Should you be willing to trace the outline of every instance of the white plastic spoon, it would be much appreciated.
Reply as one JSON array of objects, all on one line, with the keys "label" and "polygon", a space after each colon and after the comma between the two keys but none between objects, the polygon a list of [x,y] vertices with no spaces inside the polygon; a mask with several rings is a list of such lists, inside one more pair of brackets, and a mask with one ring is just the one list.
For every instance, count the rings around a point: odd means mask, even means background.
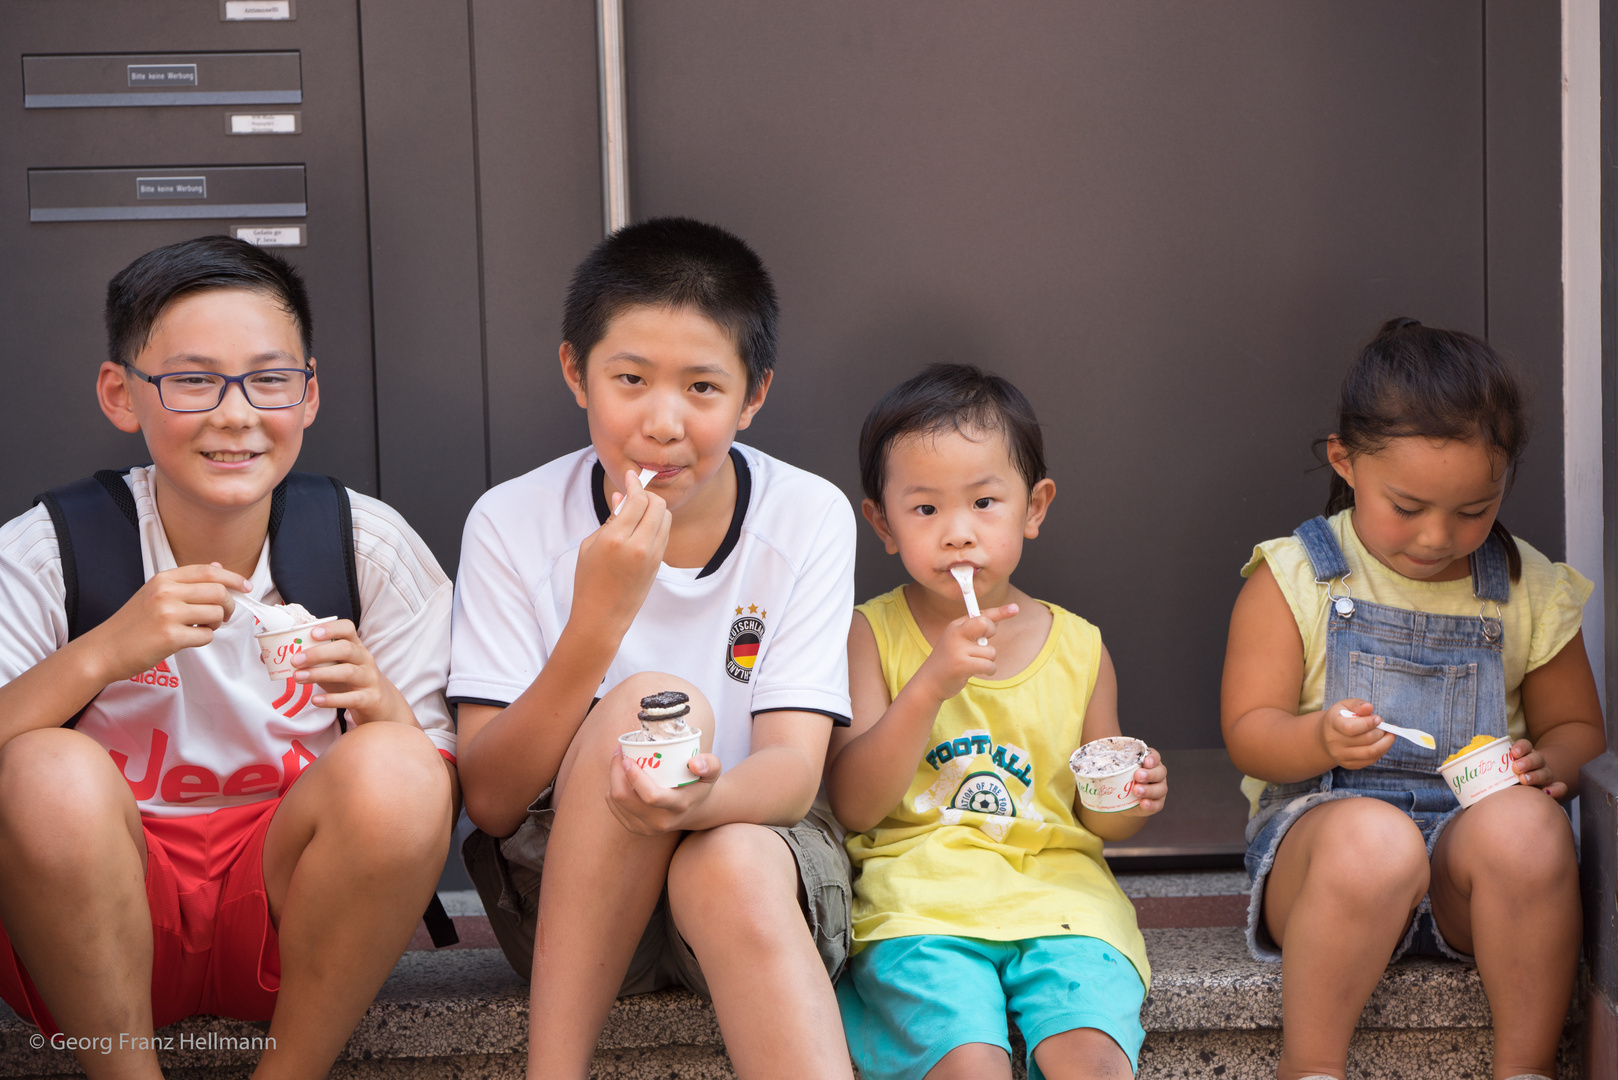
[{"label": "white plastic spoon", "polygon": [[[1436,743],[1432,735],[1420,730],[1402,727],[1383,720],[1376,725],[1382,729],[1431,750],[1436,750]],[[1358,714],[1345,709],[1340,711],[1342,717],[1351,719],[1355,718]]]},{"label": "white plastic spoon", "polygon": [[257,618],[266,631],[271,630],[288,629],[299,624],[297,620],[288,615],[281,607],[256,600],[244,593],[231,590],[232,601],[241,606]]},{"label": "white plastic spoon", "polygon": [[[651,469],[641,469],[637,478],[640,486],[644,489],[651,480],[655,478],[657,474],[657,470]],[[625,496],[613,510],[613,516],[617,516],[621,511],[627,498],[627,492]]]},{"label": "white plastic spoon", "polygon": [[[963,564],[950,567],[950,571],[957,581],[961,589],[969,618],[979,618],[981,614],[975,594],[973,580],[974,568]],[[980,637],[977,641],[978,646],[987,646],[987,637]]]}]

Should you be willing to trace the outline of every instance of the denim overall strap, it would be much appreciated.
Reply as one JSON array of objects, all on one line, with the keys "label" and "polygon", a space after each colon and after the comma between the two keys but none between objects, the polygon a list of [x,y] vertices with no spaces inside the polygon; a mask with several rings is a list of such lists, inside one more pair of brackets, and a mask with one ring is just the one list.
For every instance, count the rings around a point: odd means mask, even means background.
[{"label": "denim overall strap", "polygon": [[1343,552],[1326,519],[1320,515],[1305,522],[1296,529],[1294,534],[1302,543],[1315,575],[1316,582],[1321,584],[1346,576],[1350,570]]},{"label": "denim overall strap", "polygon": [[1484,542],[1470,557],[1470,568],[1473,582],[1474,594],[1479,600],[1502,604],[1508,602],[1510,591],[1509,561],[1503,542],[1498,535],[1491,533]]}]

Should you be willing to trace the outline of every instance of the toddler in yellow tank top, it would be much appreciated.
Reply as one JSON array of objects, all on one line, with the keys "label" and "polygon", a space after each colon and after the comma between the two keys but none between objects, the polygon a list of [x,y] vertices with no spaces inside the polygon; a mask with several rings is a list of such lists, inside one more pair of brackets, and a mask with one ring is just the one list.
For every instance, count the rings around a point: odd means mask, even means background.
[{"label": "toddler in yellow tank top", "polygon": [[[1167,798],[1166,767],[1149,750],[1131,778],[1139,804],[1107,814],[1081,807],[1067,758],[1080,744],[1118,734],[1116,677],[1096,627],[1055,605],[1031,599],[1010,583],[1025,540],[1036,537],[1056,488],[1045,472],[1039,426],[1025,397],[1008,382],[970,367],[936,364],[888,393],[867,418],[860,445],[865,514],[891,554],[899,554],[913,582],[857,607],[849,639],[853,726],[834,732],[825,778],[832,809],[851,833],[847,846],[855,864],[854,957],[837,991],[846,1033],[862,1077],[1010,1077],[1008,1012],[1025,1038],[1029,1076],[1129,1077],[1144,1035],[1138,1018],[1150,971],[1133,911],[1101,857],[1103,840],[1131,837]],[[964,566],[984,609],[974,618],[953,572]]]}]

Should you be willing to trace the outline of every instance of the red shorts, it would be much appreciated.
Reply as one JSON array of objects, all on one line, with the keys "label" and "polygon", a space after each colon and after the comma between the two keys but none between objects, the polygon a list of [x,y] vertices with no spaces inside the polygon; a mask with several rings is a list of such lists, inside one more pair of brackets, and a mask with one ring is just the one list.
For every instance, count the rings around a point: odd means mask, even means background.
[{"label": "red shorts", "polygon": [[[271,921],[263,877],[262,854],[265,837],[280,798],[181,818],[141,817],[148,853],[145,883],[153,930],[152,1002],[154,1027],[161,1027],[195,1014],[212,1014],[252,1021],[270,1020],[281,978],[277,931]],[[47,1036],[59,1030],[0,926],[0,997],[25,1019],[31,1018]]]}]

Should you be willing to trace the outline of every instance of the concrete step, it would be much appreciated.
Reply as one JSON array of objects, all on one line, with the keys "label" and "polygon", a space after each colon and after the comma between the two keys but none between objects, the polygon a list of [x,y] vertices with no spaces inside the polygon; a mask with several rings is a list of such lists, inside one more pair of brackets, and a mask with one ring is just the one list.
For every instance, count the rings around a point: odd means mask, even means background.
[{"label": "concrete step", "polygon": [[[527,990],[495,948],[410,951],[402,958],[343,1052],[331,1076],[355,1080],[522,1077],[527,1035]],[[1194,925],[1144,929],[1155,980],[1142,1017],[1148,1033],[1139,1075],[1146,1080],[1218,1077],[1224,1080],[1268,1080],[1280,1053],[1280,968],[1249,959],[1240,927]],[[1414,959],[1392,966],[1365,1009],[1351,1054],[1349,1075],[1374,1080],[1488,1080],[1491,1042],[1488,1006],[1475,970],[1446,960]],[[710,1005],[685,992],[663,992],[622,1000],[612,1008],[591,1075],[627,1079],[733,1077]],[[266,1036],[266,1026],[199,1016],[163,1030],[173,1047],[158,1055],[171,1078],[247,1077]],[[38,1031],[9,1014],[0,1023],[0,1078],[53,1078],[79,1074],[69,1052],[30,1046]],[[1139,875],[1150,882],[1122,882],[1140,900],[1205,900],[1216,883],[1207,878],[1179,889],[1168,875]],[[1563,1080],[1580,1077],[1572,1025],[1563,1040]],[[454,897],[449,908],[471,928],[481,916],[465,898]]]}]

